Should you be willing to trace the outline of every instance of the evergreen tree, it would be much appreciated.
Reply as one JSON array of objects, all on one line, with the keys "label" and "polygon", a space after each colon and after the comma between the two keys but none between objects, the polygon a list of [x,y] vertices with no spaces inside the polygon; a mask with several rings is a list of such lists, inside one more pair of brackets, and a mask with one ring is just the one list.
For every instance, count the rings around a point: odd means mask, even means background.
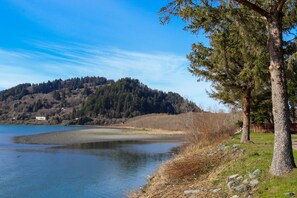
[{"label": "evergreen tree", "polygon": [[88,96],[92,93],[92,92],[90,88],[86,86],[85,88],[84,86],[83,95]]},{"label": "evergreen tree", "polygon": [[53,98],[56,100],[61,100],[61,97],[59,91],[54,91],[53,94]]},{"label": "evergreen tree", "polygon": [[[161,9],[161,13],[165,14],[163,18],[165,22],[169,20],[171,15],[179,16],[184,20],[189,22],[188,29],[192,27],[198,27],[193,31],[197,32],[197,29],[202,29],[206,32],[212,31],[224,18],[225,11],[234,11],[241,19],[245,18],[249,24],[254,23],[255,19],[263,19],[267,26],[267,34],[269,38],[268,41],[270,61],[269,72],[270,72],[273,110],[275,139],[274,140],[274,152],[270,172],[274,175],[282,175],[292,171],[295,166],[290,129],[288,98],[283,51],[283,31],[289,31],[295,28],[297,17],[296,13],[297,9],[296,1],[292,0],[275,0],[269,1],[265,0],[261,1],[240,0],[228,1],[216,1],[204,0],[200,1],[196,0],[172,0],[165,7]],[[242,6],[246,7],[250,12],[246,15],[237,9]]]},{"label": "evergreen tree", "polygon": [[[242,107],[243,117],[243,128],[242,132],[241,143],[244,143],[250,140],[250,115],[252,99],[252,94],[255,89],[262,89],[263,83],[268,77],[268,72],[263,71],[269,61],[266,46],[263,42],[258,42],[258,38],[264,38],[260,40],[265,40],[265,36],[261,31],[254,31],[263,29],[263,23],[260,21],[256,21],[248,26],[245,24],[229,22],[232,20],[227,20],[222,23],[218,24],[219,28],[208,35],[211,40],[211,48],[206,47],[201,44],[193,44],[191,53],[188,57],[191,62],[190,71],[200,79],[204,78],[213,82],[212,86],[215,90],[208,94],[214,98],[221,100],[224,103]],[[226,18],[230,17],[230,15],[225,15]]]}]

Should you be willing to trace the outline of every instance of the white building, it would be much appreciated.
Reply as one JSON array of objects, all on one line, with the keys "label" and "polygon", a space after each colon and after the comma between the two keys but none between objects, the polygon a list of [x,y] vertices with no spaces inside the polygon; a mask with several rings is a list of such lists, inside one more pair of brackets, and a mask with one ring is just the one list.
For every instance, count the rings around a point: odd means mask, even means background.
[{"label": "white building", "polygon": [[46,119],[46,117],[36,117],[36,120],[43,121],[47,120]]}]

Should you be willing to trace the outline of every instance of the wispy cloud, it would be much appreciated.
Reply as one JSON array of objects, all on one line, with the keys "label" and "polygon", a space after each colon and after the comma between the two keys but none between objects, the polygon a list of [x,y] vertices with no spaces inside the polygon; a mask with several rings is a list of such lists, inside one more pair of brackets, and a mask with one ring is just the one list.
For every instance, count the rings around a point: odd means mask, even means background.
[{"label": "wispy cloud", "polygon": [[170,53],[156,52],[146,53],[129,51],[112,47],[103,49],[85,45],[60,45],[45,43],[36,43],[35,50],[26,50],[12,51],[0,49],[0,56],[3,57],[0,61],[0,88],[8,88],[24,82],[35,83],[60,78],[65,79],[73,77],[90,76],[100,76],[115,80],[124,77],[130,77],[139,79],[142,82],[155,89],[177,92],[191,100],[205,107],[212,106],[218,103],[207,97],[204,89],[209,89],[209,83],[197,83],[195,78],[187,71],[188,62],[185,57]]}]

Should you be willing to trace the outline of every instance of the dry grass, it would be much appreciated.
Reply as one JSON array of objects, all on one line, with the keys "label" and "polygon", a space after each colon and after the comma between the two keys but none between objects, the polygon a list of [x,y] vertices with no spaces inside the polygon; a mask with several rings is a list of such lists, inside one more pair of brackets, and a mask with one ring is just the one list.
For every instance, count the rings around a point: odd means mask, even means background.
[{"label": "dry grass", "polygon": [[236,153],[230,152],[217,152],[218,144],[202,148],[198,146],[189,146],[173,159],[162,165],[156,174],[150,178],[148,185],[144,187],[140,190],[129,195],[130,198],[163,198],[190,197],[183,192],[186,190],[205,189],[205,191],[200,192],[196,197],[225,197],[225,192],[223,191],[219,193],[211,193],[211,189],[219,188],[223,188],[222,186],[218,186],[213,183],[214,179],[225,168],[228,163],[234,159],[238,159],[241,154],[237,152]]},{"label": "dry grass", "polygon": [[[234,124],[238,119],[238,115],[219,113],[187,113],[189,114],[178,115],[179,122],[182,123],[181,128],[186,131],[186,136],[189,142],[187,146],[183,148],[179,154],[165,164],[161,166],[157,173],[149,179],[149,184],[140,191],[133,193],[130,197],[156,198],[185,197],[190,197],[184,194],[184,191],[190,189],[198,189],[202,187],[214,188],[219,187],[212,184],[213,177],[217,175],[217,170],[222,170],[230,160],[239,158],[236,153],[228,152],[218,152],[218,146],[233,134],[236,128]],[[199,196],[204,196],[203,193],[208,197],[222,197],[226,196],[220,193],[216,194],[208,194],[211,192],[207,191],[199,193]]]},{"label": "dry grass", "polygon": [[147,128],[168,130],[179,131],[188,131],[192,133],[197,135],[197,130],[199,127],[199,131],[205,130],[219,132],[218,128],[219,129],[225,128],[231,124],[234,128],[234,123],[238,121],[240,118],[238,114],[214,113],[191,112],[177,115],[159,114],[151,114],[137,117],[130,119],[124,123],[124,126],[127,126],[139,128]]},{"label": "dry grass", "polygon": [[148,114],[150,115],[145,115],[136,117],[130,119],[124,123],[124,126],[129,126],[139,128],[145,128],[160,129],[165,130],[180,131],[184,131],[184,125],[183,123],[185,114],[174,115],[162,114]]},{"label": "dry grass", "polygon": [[188,181],[195,180],[195,178],[200,176],[200,175],[208,173],[211,169],[217,165],[220,161],[219,159],[224,156],[217,153],[212,155],[208,154],[210,148],[198,149],[198,147],[196,146],[188,146],[180,155],[173,160],[167,163],[166,166],[163,171],[167,178],[171,181],[177,181],[177,182],[181,180]]}]

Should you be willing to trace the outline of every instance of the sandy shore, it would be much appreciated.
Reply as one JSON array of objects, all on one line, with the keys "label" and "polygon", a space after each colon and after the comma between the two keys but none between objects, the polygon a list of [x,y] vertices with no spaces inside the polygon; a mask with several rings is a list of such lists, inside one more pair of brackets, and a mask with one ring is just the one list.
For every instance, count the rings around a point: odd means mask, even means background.
[{"label": "sandy shore", "polygon": [[113,141],[177,141],[182,140],[183,136],[183,132],[176,131],[167,131],[155,129],[146,129],[124,128],[93,128],[89,129],[86,129],[70,131],[56,132],[45,133],[27,136],[18,136],[14,138],[14,142],[22,144],[45,144],[64,145],[84,143],[104,142]]}]

